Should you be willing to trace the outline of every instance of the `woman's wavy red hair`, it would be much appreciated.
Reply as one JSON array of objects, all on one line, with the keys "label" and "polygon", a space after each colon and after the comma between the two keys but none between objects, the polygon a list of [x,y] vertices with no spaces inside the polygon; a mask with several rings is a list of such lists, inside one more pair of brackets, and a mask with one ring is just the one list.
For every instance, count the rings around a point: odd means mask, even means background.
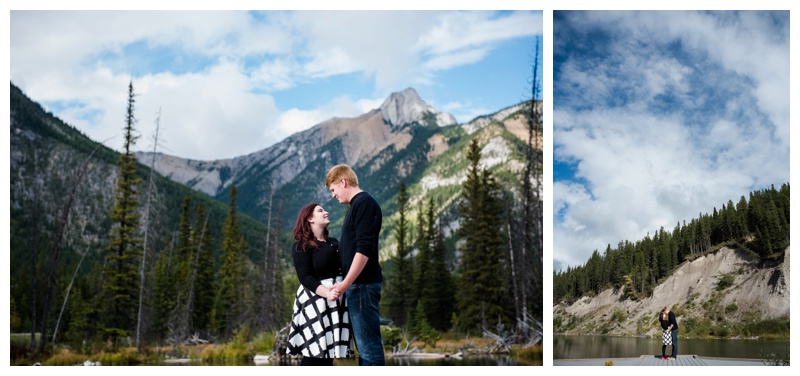
[{"label": "woman's wavy red hair", "polygon": [[[317,203],[310,203],[303,207],[300,211],[293,230],[293,241],[298,244],[297,249],[298,253],[301,249],[304,253],[308,247],[316,250],[319,248],[319,243],[314,234],[308,221],[308,220],[313,214],[315,208],[320,205]],[[329,233],[327,228],[325,228],[323,233],[325,238],[327,239]]]}]

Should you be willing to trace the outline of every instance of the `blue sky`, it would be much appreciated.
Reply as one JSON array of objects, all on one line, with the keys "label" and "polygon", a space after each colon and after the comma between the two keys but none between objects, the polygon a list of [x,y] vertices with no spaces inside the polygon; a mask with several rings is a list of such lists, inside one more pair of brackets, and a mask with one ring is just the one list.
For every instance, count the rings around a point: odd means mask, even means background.
[{"label": "blue sky", "polygon": [[603,251],[609,243],[614,249],[621,240],[637,241],[663,227],[670,232],[679,221],[691,220],[751,191],[789,182],[789,12],[728,11],[712,12],[653,11],[637,12],[596,11],[581,12],[553,12],[553,268],[584,264],[594,250]]},{"label": "blue sky", "polygon": [[254,152],[332,117],[355,117],[379,106],[390,93],[412,87],[437,110],[452,113],[460,123],[528,99],[535,42],[542,37],[542,13],[538,11],[112,11],[10,11],[10,80],[30,97],[90,137],[120,150],[127,86],[132,77],[137,96],[135,115],[141,139],[134,148],[151,151],[156,115],[160,109],[160,151],[180,157],[205,160],[229,158]]}]

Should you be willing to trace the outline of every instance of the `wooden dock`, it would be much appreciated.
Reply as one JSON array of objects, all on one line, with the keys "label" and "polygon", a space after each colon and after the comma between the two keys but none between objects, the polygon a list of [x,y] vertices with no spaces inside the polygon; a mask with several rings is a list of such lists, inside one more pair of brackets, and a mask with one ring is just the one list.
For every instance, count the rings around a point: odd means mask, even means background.
[{"label": "wooden dock", "polygon": [[679,355],[676,359],[670,358],[663,360],[660,356],[652,355],[643,355],[637,358],[585,359],[553,359],[553,366],[604,366],[608,361],[613,362],[613,366],[762,366],[766,365],[760,360],[756,359],[717,358],[711,357],[704,357],[696,355]]}]

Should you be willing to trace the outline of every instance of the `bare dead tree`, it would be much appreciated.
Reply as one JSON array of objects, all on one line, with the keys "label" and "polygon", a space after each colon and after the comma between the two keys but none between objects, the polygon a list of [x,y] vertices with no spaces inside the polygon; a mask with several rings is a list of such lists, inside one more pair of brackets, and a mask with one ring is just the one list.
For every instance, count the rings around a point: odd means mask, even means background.
[{"label": "bare dead tree", "polygon": [[76,197],[78,187],[83,180],[90,167],[90,162],[94,154],[110,138],[97,145],[87,157],[82,164],[78,174],[73,183],[69,194],[67,200],[62,209],[56,232],[52,240],[53,248],[52,255],[50,261],[50,268],[47,280],[47,286],[45,292],[45,298],[43,308],[43,315],[41,323],[42,332],[39,344],[38,352],[43,354],[47,333],[47,326],[49,306],[56,281],[56,271],[58,264],[58,260],[64,236],[69,220],[69,216]]},{"label": "bare dead tree", "polygon": [[140,289],[138,311],[137,316],[136,345],[137,353],[141,351],[141,339],[142,317],[144,296],[146,277],[146,265],[148,249],[148,241],[150,224],[150,214],[151,202],[155,185],[153,177],[156,154],[158,146],[158,138],[160,127],[160,123],[161,109],[159,108],[155,122],[156,127],[154,137],[154,143],[148,179],[148,187],[146,197],[142,223],[144,229],[142,257],[140,267]]},{"label": "bare dead tree", "polygon": [[[180,322],[181,326],[176,331],[177,337],[182,340],[185,338],[189,337],[189,330],[193,327],[192,316],[195,300],[194,296],[197,273],[199,266],[199,260],[203,245],[203,241],[205,236],[205,230],[211,213],[208,213],[205,219],[198,238],[195,256],[193,262],[190,279],[188,286],[188,296],[185,305],[185,310],[181,313]],[[179,300],[178,305],[182,304]]]},{"label": "bare dead tree", "polygon": [[534,154],[531,158],[530,164],[536,164],[537,167],[532,168],[533,181],[538,185],[533,190],[532,211],[534,222],[531,236],[533,245],[533,263],[532,278],[533,286],[531,295],[533,300],[534,314],[534,318],[538,320],[542,320],[543,302],[543,286],[542,282],[543,276],[542,264],[543,242],[543,211],[541,195],[542,182],[541,171],[543,146],[541,142],[543,138],[543,128],[542,109],[541,102],[537,106],[535,93],[540,90],[541,83],[537,80],[539,67],[538,64],[539,50],[537,41],[536,56],[534,66],[534,84],[532,90],[532,117],[530,126],[533,130],[532,144],[529,148],[529,153]]},{"label": "bare dead tree", "polygon": [[511,216],[511,212],[509,209],[507,212],[508,219],[506,224],[507,226],[507,234],[509,242],[509,264],[511,271],[511,276],[513,291],[515,306],[515,311],[518,321],[521,316],[520,296],[518,286],[516,267],[513,244],[514,243],[514,239],[512,235],[511,226],[512,220]]},{"label": "bare dead tree", "polygon": [[86,250],[81,257],[81,258],[71,280],[66,292],[64,300],[55,326],[52,340],[52,344],[55,345],[59,326],[60,322],[70,294],[71,288],[77,275],[81,265],[86,255],[89,251],[88,245]]},{"label": "bare dead tree", "polygon": [[270,191],[268,200],[267,217],[267,222],[265,242],[263,268],[264,276],[263,281],[264,289],[260,298],[261,304],[264,310],[264,314],[262,322],[267,326],[272,325],[273,315],[270,309],[267,309],[273,302],[272,286],[274,286],[274,281],[273,276],[275,272],[276,268],[271,256],[273,252],[270,246],[272,235],[271,221],[272,219],[272,209],[274,194],[273,180],[269,180],[269,184],[268,188]]},{"label": "bare dead tree", "polygon": [[[520,254],[521,264],[529,267],[523,268],[521,293],[522,299],[522,311],[521,320],[524,324],[519,328],[524,331],[531,327],[528,323],[532,317],[528,307],[533,307],[536,317],[540,319],[542,308],[542,221],[542,211],[540,193],[541,186],[540,159],[541,147],[540,143],[542,130],[541,126],[542,122],[541,106],[536,104],[536,94],[539,89],[538,75],[539,67],[539,43],[537,38],[536,51],[532,68],[533,74],[531,89],[531,98],[528,117],[528,141],[526,147],[526,158],[522,191],[522,245]],[[534,182],[538,183],[536,187],[532,187]],[[528,299],[532,300],[530,305]]]}]

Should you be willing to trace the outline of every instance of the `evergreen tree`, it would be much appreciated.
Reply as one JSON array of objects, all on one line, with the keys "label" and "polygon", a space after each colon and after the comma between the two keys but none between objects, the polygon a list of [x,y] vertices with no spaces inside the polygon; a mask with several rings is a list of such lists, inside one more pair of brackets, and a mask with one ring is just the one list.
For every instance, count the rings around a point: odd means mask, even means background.
[{"label": "evergreen tree", "polygon": [[[435,297],[429,297],[431,293],[430,279],[431,275],[430,270],[430,254],[431,250],[430,233],[426,224],[430,222],[426,218],[426,213],[420,205],[419,228],[419,234],[417,238],[417,253],[414,258],[413,293],[412,302],[414,307],[420,306],[427,319],[427,305],[430,299],[435,299]],[[415,313],[415,320],[419,319]]]},{"label": "evergreen tree", "polygon": [[446,265],[446,251],[443,234],[436,226],[435,211],[435,202],[430,198],[425,222],[428,226],[424,231],[425,236],[420,244],[420,252],[417,256],[415,268],[418,272],[415,285],[418,296],[418,306],[422,307],[427,323],[437,330],[444,331],[448,330],[451,324],[450,319],[454,309],[454,297],[455,289],[451,274]]},{"label": "evergreen tree", "polygon": [[179,282],[178,286],[180,295],[184,298],[188,296],[187,291],[193,258],[194,252],[194,248],[192,242],[192,229],[190,217],[190,205],[191,201],[189,197],[185,196],[181,206],[179,226],[178,245],[179,275]]},{"label": "evergreen tree", "polygon": [[139,224],[137,188],[140,180],[136,175],[136,158],[130,149],[138,137],[134,135],[134,95],[132,81],[129,86],[125,133],[124,153],[120,154],[114,206],[111,211],[112,228],[110,245],[106,248],[106,264],[103,291],[104,298],[102,303],[105,309],[103,330],[109,337],[126,336],[135,328],[139,291],[139,276],[138,269],[140,261],[141,240],[136,236]]},{"label": "evergreen tree", "polygon": [[489,172],[480,168],[479,164],[481,156],[477,137],[470,144],[467,156],[470,162],[459,208],[459,212],[462,222],[457,234],[462,238],[461,257],[458,305],[459,325],[462,329],[473,332],[482,328],[493,328],[500,320],[508,324],[508,308],[513,308],[506,300],[508,290],[506,286],[502,265],[504,265],[504,253],[500,251],[504,244],[502,233],[503,203],[499,193],[499,186]]},{"label": "evergreen tree", "polygon": [[417,235],[414,242],[416,246],[417,251],[412,260],[413,264],[413,287],[410,296],[410,303],[409,307],[417,307],[420,298],[425,276],[427,272],[427,264],[429,247],[428,238],[426,231],[425,212],[423,203],[424,199],[420,199],[419,204],[417,220]]},{"label": "evergreen tree", "polygon": [[419,302],[413,312],[410,322],[411,325],[410,332],[426,344],[435,345],[436,340],[438,339],[438,335],[435,330],[427,321],[422,302]]},{"label": "evergreen tree", "polygon": [[[439,228],[435,229],[429,226],[429,230],[432,235],[433,245],[430,254],[430,273],[431,277],[429,282],[434,298],[429,305],[427,318],[430,324],[436,329],[440,331],[447,331],[451,325],[451,317],[454,312],[455,304],[455,285],[451,273],[446,264],[446,250],[443,231],[440,224]],[[430,204],[431,220],[433,215],[434,202],[431,197]]]},{"label": "evergreen tree", "polygon": [[155,274],[154,281],[155,285],[154,300],[152,304],[154,316],[154,320],[151,330],[161,339],[166,339],[170,334],[169,322],[176,306],[177,288],[177,274],[175,271],[173,259],[174,247],[171,244],[158,254],[155,265]]},{"label": "evergreen tree", "polygon": [[[620,242],[617,250],[606,250],[606,256],[598,260],[595,254],[582,267],[568,268],[566,272],[555,274],[554,287],[554,301],[560,301],[566,298],[577,298],[594,289],[598,284],[598,278],[594,272],[598,264],[609,264],[613,261],[614,268],[625,275],[626,294],[645,296],[654,288],[659,279],[669,275],[688,255],[709,250],[714,246],[731,241],[742,242],[762,258],[779,257],[789,243],[789,222],[785,209],[789,204],[787,196],[790,187],[785,183],[779,192],[774,188],[751,192],[749,203],[743,195],[735,206],[731,199],[719,209],[714,209],[711,215],[702,213],[688,223],[678,222],[671,233],[661,228],[651,240],[649,235],[634,244],[626,240]],[[612,272],[612,281],[616,281],[616,275]],[[600,287],[605,282],[600,280]]]},{"label": "evergreen tree", "polygon": [[397,255],[393,258],[394,264],[394,270],[387,280],[385,291],[386,300],[390,319],[398,326],[404,327],[406,323],[406,319],[410,312],[410,306],[413,282],[414,281],[413,268],[407,237],[408,233],[408,227],[406,215],[409,197],[406,188],[405,183],[401,182],[398,195],[398,213],[399,217],[397,225],[395,229],[395,237],[397,241]]},{"label": "evergreen tree", "polygon": [[195,256],[192,234],[192,229],[190,217],[190,198],[186,195],[181,205],[178,239],[176,274],[176,308],[170,318],[171,326],[174,336],[178,339],[185,339],[190,335],[192,314],[193,284],[193,279]]},{"label": "evergreen tree", "polygon": [[196,272],[196,280],[194,284],[194,294],[195,300],[193,310],[193,324],[194,330],[203,333],[207,333],[209,326],[211,313],[213,308],[214,296],[214,279],[215,275],[214,264],[212,256],[211,233],[206,212],[202,203],[197,205],[196,214],[196,224],[195,228],[200,229],[196,246],[198,254]]},{"label": "evergreen tree", "polygon": [[230,336],[237,327],[244,322],[245,305],[243,293],[246,251],[246,244],[240,234],[239,224],[237,216],[236,201],[237,190],[235,186],[231,186],[229,212],[223,227],[223,235],[218,288],[215,300],[213,315],[213,325],[217,332],[224,337]]}]

